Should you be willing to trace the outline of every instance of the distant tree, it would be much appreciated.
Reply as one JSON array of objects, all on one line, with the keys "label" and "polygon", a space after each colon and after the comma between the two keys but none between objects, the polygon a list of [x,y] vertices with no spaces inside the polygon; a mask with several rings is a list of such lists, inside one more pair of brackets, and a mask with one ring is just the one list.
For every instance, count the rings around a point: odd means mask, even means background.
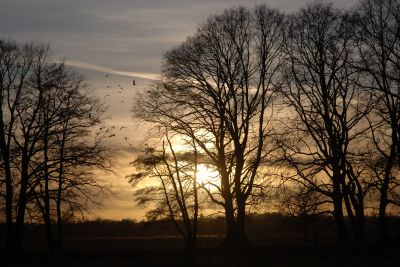
[{"label": "distant tree", "polygon": [[365,137],[368,129],[365,117],[373,107],[368,94],[358,86],[361,76],[353,66],[357,51],[354,39],[353,20],[351,16],[332,7],[332,5],[316,2],[308,5],[292,16],[288,23],[286,50],[287,54],[285,77],[286,83],[282,88],[282,96],[287,105],[287,117],[280,143],[285,164],[289,168],[288,177],[311,189],[330,198],[333,208],[333,214],[337,229],[339,242],[349,242],[350,237],[345,220],[345,212],[349,218],[351,228],[357,242],[365,242],[367,238],[365,230],[364,198],[368,187],[365,181],[369,178],[363,175],[360,163],[366,152],[362,148],[367,142]]},{"label": "distant tree", "polygon": [[311,188],[296,183],[294,184],[292,183],[278,188],[277,193],[277,205],[278,211],[290,217],[292,217],[299,221],[303,226],[304,241],[307,242],[309,241],[310,229],[310,225],[315,226],[316,221],[318,217],[328,212],[327,211],[325,206],[330,204],[326,197]]},{"label": "distant tree", "polygon": [[241,7],[229,9],[219,15],[210,17],[205,23],[200,26],[197,32],[183,43],[165,54],[163,70],[164,81],[138,97],[134,112],[136,117],[148,122],[166,126],[173,132],[194,139],[201,153],[206,155],[209,161],[219,173],[220,182],[212,184],[209,190],[204,186],[210,199],[224,209],[226,221],[227,232],[224,244],[231,247],[241,247],[250,245],[245,228],[246,207],[251,198],[254,188],[259,186],[257,179],[262,176],[259,167],[264,164],[269,153],[273,148],[268,139],[271,132],[270,122],[273,111],[273,101],[278,79],[278,71],[282,58],[283,38],[282,27],[284,16],[277,11],[262,5],[252,9]]},{"label": "distant tree", "polygon": [[145,152],[136,159],[132,164],[136,168],[136,172],[128,176],[130,183],[134,186],[143,181],[149,185],[137,190],[135,194],[136,198],[136,202],[140,205],[146,205],[148,204],[156,206],[147,214],[148,219],[154,219],[165,216],[170,218],[179,233],[183,238],[188,249],[193,250],[197,248],[197,241],[196,243],[198,224],[199,204],[197,176],[199,157],[196,145],[193,141],[186,145],[187,151],[181,152],[176,151],[172,142],[173,137],[166,133],[160,152],[151,148],[146,148]]},{"label": "distant tree", "polygon": [[372,142],[375,154],[370,165],[377,180],[373,187],[379,191],[379,213],[378,211],[381,239],[387,238],[386,212],[388,205],[396,204],[396,196],[398,192],[399,178],[398,174],[400,150],[400,0],[364,0],[359,3],[356,12],[358,16],[357,32],[359,56],[358,66],[360,72],[367,75],[362,84],[365,89],[369,91],[378,105],[369,116],[372,135]]}]

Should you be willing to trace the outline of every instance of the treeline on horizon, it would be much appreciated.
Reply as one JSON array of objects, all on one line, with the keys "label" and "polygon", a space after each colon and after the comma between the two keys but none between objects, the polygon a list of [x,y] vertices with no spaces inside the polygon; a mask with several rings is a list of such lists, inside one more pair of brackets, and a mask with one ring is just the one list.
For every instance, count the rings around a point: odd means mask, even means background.
[{"label": "treeline on horizon", "polygon": [[[249,238],[252,242],[262,246],[285,246],[302,245],[331,246],[335,244],[335,226],[332,218],[328,216],[323,216],[311,218],[304,220],[300,218],[279,213],[268,213],[266,214],[249,214],[246,220],[247,231]],[[117,220],[97,218],[89,220],[78,220],[64,223],[64,237],[72,243],[78,240],[133,240],[136,245],[140,245],[141,240],[148,240],[152,242],[159,239],[174,240],[174,245],[180,247],[184,247],[185,245],[172,222],[167,218],[152,221],[144,220],[139,221],[131,219],[125,219]],[[208,247],[217,245],[223,240],[226,229],[224,216],[213,217],[203,217],[199,218],[199,229],[198,236],[201,242],[199,247]],[[45,228],[44,224],[28,223],[25,225],[26,237],[26,242],[29,248],[41,246],[45,246],[46,242],[45,237]],[[375,237],[379,235],[376,227],[378,223],[377,218],[373,216],[367,216],[366,221],[367,229],[372,231],[371,235]],[[388,216],[388,226],[395,233],[400,224],[400,218],[397,216]],[[5,225],[0,223],[0,233],[4,235]],[[168,242],[159,245],[162,248],[170,247]],[[397,238],[398,234],[393,237]]]},{"label": "treeline on horizon", "polygon": [[[253,8],[235,7],[208,18],[191,37],[165,54],[162,67],[162,79],[137,95],[132,111],[136,121],[150,127],[148,141],[132,162],[134,172],[126,177],[135,189],[135,202],[138,207],[147,206],[151,209],[147,215],[149,221],[168,218],[189,249],[196,249],[200,217],[206,211],[217,210],[224,214],[225,236],[221,246],[229,248],[252,248],[247,229],[249,214],[273,207],[282,213],[306,221],[310,218],[332,218],[339,244],[363,245],[377,241],[384,245],[394,234],[388,230],[388,214],[398,214],[400,205],[399,169],[400,163],[400,0],[362,0],[354,8],[347,10],[337,9],[331,4],[313,2],[290,15],[262,4]],[[1,179],[0,186],[6,225],[5,246],[11,252],[22,248],[25,221],[44,222],[47,243],[52,253],[61,249],[64,223],[77,214],[84,213],[90,202],[98,202],[99,194],[106,194],[107,188],[91,174],[96,169],[110,170],[110,149],[106,142],[110,130],[101,125],[105,110],[101,101],[88,93],[87,86],[79,74],[52,58],[48,47],[36,44],[20,44],[7,40],[0,40],[0,101],[2,105],[0,116]],[[377,223],[372,232],[367,225],[367,216],[376,216]],[[370,235],[378,231],[378,238]]]}]

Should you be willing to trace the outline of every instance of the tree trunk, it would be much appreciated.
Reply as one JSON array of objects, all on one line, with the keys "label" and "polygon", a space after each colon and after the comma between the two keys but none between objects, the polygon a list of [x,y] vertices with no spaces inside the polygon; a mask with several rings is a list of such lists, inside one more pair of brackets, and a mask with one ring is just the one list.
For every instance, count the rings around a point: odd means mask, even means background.
[{"label": "tree trunk", "polygon": [[23,248],[23,242],[24,221],[26,206],[26,193],[27,187],[26,183],[22,183],[21,186],[20,190],[20,194],[22,194],[22,196],[20,195],[18,203],[18,207],[17,212],[15,229],[14,238],[14,249],[18,250],[22,250]]},{"label": "tree trunk", "polygon": [[[6,211],[5,209],[6,217],[6,228],[5,245],[7,251],[11,251],[13,244],[13,219],[12,208],[13,196],[12,179],[10,159],[10,152],[6,143],[5,137],[3,117],[3,111],[0,107],[0,147],[3,160],[5,174],[6,194]],[[3,102],[1,98],[0,103]]]},{"label": "tree trunk", "polygon": [[379,224],[380,236],[381,241],[385,241],[387,239],[388,235],[387,225],[386,220],[386,209],[388,201],[387,192],[387,185],[383,185],[380,191],[380,200],[379,207],[378,220]]},{"label": "tree trunk", "polygon": [[62,194],[61,196],[62,190],[62,173],[63,173],[61,165],[62,165],[62,161],[61,159],[60,166],[60,170],[58,182],[57,199],[56,203],[57,223],[57,236],[56,247],[57,251],[60,251],[61,250],[62,238],[63,237],[62,224],[61,204],[61,200]]},{"label": "tree trunk", "polygon": [[226,219],[227,227],[227,231],[226,236],[222,244],[223,248],[244,249],[248,248],[252,246],[247,236],[245,225],[245,205],[238,205],[236,219],[233,209],[225,208]]},{"label": "tree trunk", "polygon": [[350,241],[343,213],[343,208],[342,199],[340,191],[340,185],[338,181],[334,181],[333,200],[333,204],[334,208],[333,213],[334,218],[337,231],[338,239],[339,244],[346,244]]},{"label": "tree trunk", "polygon": [[357,213],[356,211],[357,218],[357,225],[358,233],[357,242],[360,244],[364,244],[368,243],[368,237],[365,228],[365,222],[364,207],[360,207],[358,211]]},{"label": "tree trunk", "polygon": [[392,144],[390,149],[390,153],[386,163],[385,169],[385,173],[382,184],[380,190],[380,199],[378,216],[379,216],[378,223],[379,221],[380,237],[381,241],[385,241],[388,237],[388,233],[386,219],[386,210],[388,203],[388,193],[389,183],[391,178],[391,174],[394,163],[394,159],[396,156],[396,150],[398,143],[396,134],[392,131]]},{"label": "tree trunk", "polygon": [[50,180],[49,182],[48,163],[48,128],[46,124],[45,128],[44,137],[44,180],[45,184],[44,201],[44,217],[46,232],[46,236],[47,244],[49,248],[52,253],[54,252],[54,240],[51,227],[51,218],[50,197],[49,186]]},{"label": "tree trunk", "polygon": [[10,164],[9,156],[9,152],[5,150],[3,150],[3,141],[5,140],[1,140],[2,146],[2,153],[5,172],[6,192],[6,212],[5,210],[6,216],[6,249],[11,252],[13,241],[13,204],[13,195],[12,178]]},{"label": "tree trunk", "polygon": [[[14,243],[15,249],[19,250],[23,250],[23,241],[24,223],[26,207],[28,199],[27,194],[29,175],[28,176],[29,161],[28,150],[25,146],[22,152],[21,165],[21,182],[18,201],[18,206],[16,218],[16,223],[14,239]],[[25,142],[26,147],[27,142]]]}]

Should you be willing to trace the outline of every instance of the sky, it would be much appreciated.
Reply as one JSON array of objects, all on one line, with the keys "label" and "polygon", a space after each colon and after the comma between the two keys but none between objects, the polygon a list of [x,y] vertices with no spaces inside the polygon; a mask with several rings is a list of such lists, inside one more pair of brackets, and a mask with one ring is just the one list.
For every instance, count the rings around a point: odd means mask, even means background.
[{"label": "sky", "polygon": [[[56,57],[65,59],[68,64],[74,67],[85,76],[94,93],[104,100],[108,107],[106,124],[115,126],[117,133],[114,142],[120,146],[120,155],[116,160],[114,173],[97,174],[108,183],[115,194],[105,199],[102,207],[92,208],[93,216],[112,219],[120,219],[124,218],[141,219],[144,213],[142,208],[135,206],[133,199],[133,189],[124,177],[133,171],[128,162],[135,156],[129,145],[140,146],[145,140],[145,131],[132,119],[131,110],[135,93],[151,85],[151,81],[160,77],[160,70],[163,54],[193,34],[200,23],[206,20],[208,16],[220,13],[227,8],[240,5],[252,7],[257,4],[264,3],[273,8],[277,8],[287,13],[293,12],[311,1],[303,0],[196,0],[0,0],[0,38],[8,38],[22,42],[33,41],[50,44]],[[345,8],[353,6],[359,0],[347,0],[327,1],[321,2],[333,2],[336,7]],[[119,131],[124,126],[128,128]],[[135,87],[131,80],[135,80]]]}]

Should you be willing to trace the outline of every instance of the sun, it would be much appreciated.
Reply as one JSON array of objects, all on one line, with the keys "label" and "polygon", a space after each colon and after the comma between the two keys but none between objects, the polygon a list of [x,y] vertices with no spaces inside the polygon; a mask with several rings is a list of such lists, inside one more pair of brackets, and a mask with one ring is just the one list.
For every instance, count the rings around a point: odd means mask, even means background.
[{"label": "sun", "polygon": [[220,187],[220,182],[219,175],[218,171],[205,164],[199,164],[197,168],[197,173],[196,180],[197,178],[197,183],[205,187],[206,189],[211,190],[216,190],[216,186]]}]

